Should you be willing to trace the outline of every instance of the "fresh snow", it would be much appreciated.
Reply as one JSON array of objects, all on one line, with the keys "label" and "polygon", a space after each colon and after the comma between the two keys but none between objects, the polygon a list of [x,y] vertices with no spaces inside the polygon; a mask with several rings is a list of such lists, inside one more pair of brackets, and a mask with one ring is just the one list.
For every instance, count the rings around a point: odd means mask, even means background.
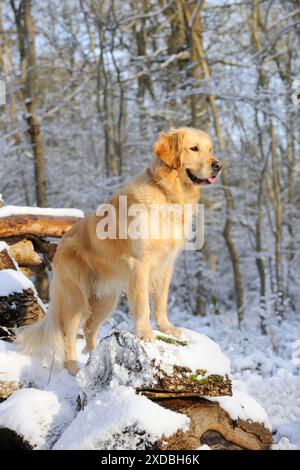
[{"label": "fresh snow", "polygon": [[248,420],[264,424],[267,429],[272,430],[272,426],[271,425],[267,414],[263,407],[253,398],[244,391],[239,389],[238,382],[233,383],[233,396],[213,397],[206,397],[208,400],[216,402],[228,413],[232,420],[236,421],[239,418],[243,420]]},{"label": "fresh snow", "polygon": [[[189,330],[182,328],[182,333],[179,340],[187,341],[187,346],[181,346],[170,344],[157,340],[153,343],[145,343],[144,347],[149,357],[165,368],[165,365],[170,366],[166,371],[168,373],[175,364],[180,366],[189,368],[194,372],[198,369],[206,370],[205,376],[214,374],[221,375],[230,375],[230,361],[222,352],[218,344],[205,335]],[[155,331],[156,335],[164,336],[160,332]]]},{"label": "fresh snow", "polygon": [[[99,391],[99,387],[110,384],[112,386],[124,385],[136,388],[143,387],[153,387],[156,381],[152,363],[167,375],[172,375],[174,365],[189,368],[194,374],[198,368],[206,371],[201,377],[213,374],[230,375],[230,361],[222,352],[218,345],[207,336],[184,329],[180,339],[187,342],[187,345],[173,344],[157,339],[152,343],[140,342],[132,332],[124,332],[122,336],[114,334],[108,336],[99,343],[91,354],[90,360],[85,368],[79,372],[77,379],[87,396],[92,397]],[[153,331],[156,336],[161,335],[158,331]]]},{"label": "fresh snow", "polygon": [[24,290],[31,289],[35,292],[35,289],[33,284],[21,271],[17,271],[12,269],[7,269],[0,271],[0,296],[7,296],[13,293],[20,293]]},{"label": "fresh snow", "polygon": [[80,218],[84,217],[84,213],[79,209],[67,208],[44,208],[38,207],[20,206],[6,205],[0,209],[0,217],[5,217],[15,215],[34,215],[57,216],[76,217]]},{"label": "fresh snow", "polygon": [[64,429],[75,417],[75,412],[71,405],[68,401],[57,396],[53,391],[39,390],[32,388],[24,388],[17,391],[1,404],[0,413],[0,427],[6,427],[23,436],[25,441],[29,441],[36,449],[45,449],[50,448],[57,439]]},{"label": "fresh snow", "polygon": [[55,445],[53,450],[75,450],[106,449],[129,450],[141,446],[139,432],[146,433],[146,444],[154,443],[162,434],[167,437],[179,430],[187,431],[189,419],[184,415],[163,408],[143,396],[136,395],[134,388],[119,386],[112,389],[106,390],[98,394],[94,400],[87,405],[83,411],[79,412],[76,418],[66,430]]},{"label": "fresh snow", "polygon": [[0,241],[0,252],[4,250],[9,250],[9,247],[7,243],[3,241]]}]

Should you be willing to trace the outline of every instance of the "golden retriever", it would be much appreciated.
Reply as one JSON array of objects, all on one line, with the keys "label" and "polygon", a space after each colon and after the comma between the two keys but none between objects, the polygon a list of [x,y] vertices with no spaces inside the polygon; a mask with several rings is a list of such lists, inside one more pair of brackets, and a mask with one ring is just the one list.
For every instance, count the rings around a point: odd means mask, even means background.
[{"label": "golden retriever", "polygon": [[[100,215],[95,212],[75,224],[62,238],[54,258],[49,311],[45,318],[37,323],[20,331],[17,337],[17,341],[25,353],[40,355],[47,350],[54,352],[64,360],[64,365],[72,375],[78,371],[76,355],[76,336],[80,321],[82,318],[86,345],[83,352],[89,353],[95,346],[98,327],[114,311],[122,290],[126,292],[131,313],[135,321],[136,334],[141,340],[152,341],[154,337],[150,322],[150,302],[152,302],[154,315],[158,329],[164,333],[176,336],[180,335],[180,330],[169,323],[167,316],[167,300],[175,257],[184,245],[184,236],[166,239],[160,236],[161,228],[158,229],[158,236],[142,238],[119,236],[120,196],[126,196],[128,208],[135,204],[141,204],[148,209],[152,205],[191,204],[194,208],[199,200],[201,188],[214,183],[222,167],[222,163],[214,157],[212,143],[210,137],[202,131],[191,128],[177,128],[160,134],[154,145],[152,164],[137,176],[123,189],[108,201],[116,211],[116,237],[97,237],[97,225],[104,220],[104,214]],[[183,223],[181,218],[172,223]],[[132,220],[132,216],[128,215],[128,222]]]}]

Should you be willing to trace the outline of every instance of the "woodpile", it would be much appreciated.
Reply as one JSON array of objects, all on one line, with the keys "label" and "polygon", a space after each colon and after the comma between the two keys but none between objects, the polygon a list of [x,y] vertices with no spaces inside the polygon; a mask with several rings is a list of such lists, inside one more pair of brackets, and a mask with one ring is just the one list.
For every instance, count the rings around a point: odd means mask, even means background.
[{"label": "woodpile", "polygon": [[[33,276],[36,278],[36,283],[37,289],[43,300],[48,300],[48,271],[51,271],[51,265],[57,246],[59,240],[70,227],[80,219],[80,211],[75,212],[66,209],[50,210],[38,208],[20,208],[12,206],[5,206],[0,208],[0,242],[3,241],[10,247],[10,255],[17,263],[21,271],[28,277]],[[74,215],[78,212],[78,216]]]},{"label": "woodpile", "polygon": [[[189,344],[182,346],[175,343],[171,346],[159,339],[149,347],[129,333],[114,333],[102,339],[77,377],[76,382],[81,391],[77,396],[75,387],[67,388],[68,381],[66,376],[61,384],[54,380],[52,391],[47,380],[41,390],[36,388],[41,383],[41,371],[35,371],[38,379],[33,375],[25,380],[20,376],[18,381],[0,381],[0,401],[10,396],[5,407],[0,402],[0,448],[43,449],[76,448],[86,441],[82,448],[95,448],[100,449],[193,450],[206,443],[213,449],[219,450],[234,449],[263,450],[269,448],[272,443],[272,433],[263,419],[259,422],[251,417],[255,405],[255,417],[262,409],[252,398],[251,406],[247,408],[246,402],[241,405],[232,390],[230,378],[225,374],[210,374],[209,369],[204,373],[203,358],[199,357],[200,370],[190,371],[186,367],[184,380],[177,371],[183,366],[180,360],[174,375],[169,363],[164,362],[172,349],[189,348]],[[115,424],[109,438],[110,417],[116,420],[116,409],[130,417],[135,408],[129,404],[124,406],[123,390],[133,398],[143,401],[142,410],[146,402],[156,404],[156,426],[159,430],[165,423],[159,421],[160,409],[164,420],[163,409],[189,420],[186,429],[178,429],[167,436],[163,434],[153,440],[148,430],[149,410],[146,414],[145,429],[143,429],[143,413],[137,410],[138,426],[134,417],[124,424],[122,418],[116,431]],[[218,376],[226,385],[222,392],[214,379],[210,388],[203,388],[203,384],[194,382],[194,374],[208,378]],[[225,409],[222,401],[224,397],[242,408],[241,416],[233,416]],[[210,339],[185,329],[184,335],[195,342],[198,336],[200,342],[211,346]],[[109,404],[109,411],[105,410],[107,397],[116,390],[114,401]],[[193,389],[183,387],[188,383],[187,374],[192,375]],[[109,416],[106,429],[101,432],[105,414]],[[222,360],[215,343],[216,361]],[[24,412],[26,416],[26,427],[24,423]],[[101,429],[97,437],[97,426]],[[176,359],[181,356],[175,353]],[[166,380],[167,376],[174,380]],[[63,386],[67,390],[62,393]],[[76,436],[77,442],[71,437]],[[32,388],[27,388],[31,382]],[[48,411],[45,415],[45,405]]]}]

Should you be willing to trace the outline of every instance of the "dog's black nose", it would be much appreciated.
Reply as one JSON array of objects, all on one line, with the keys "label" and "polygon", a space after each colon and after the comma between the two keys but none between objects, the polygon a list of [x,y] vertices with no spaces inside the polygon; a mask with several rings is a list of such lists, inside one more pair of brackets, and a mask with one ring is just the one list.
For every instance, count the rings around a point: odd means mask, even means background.
[{"label": "dog's black nose", "polygon": [[212,170],[213,169],[215,171],[219,172],[221,169],[223,165],[222,162],[216,159],[211,163]]}]

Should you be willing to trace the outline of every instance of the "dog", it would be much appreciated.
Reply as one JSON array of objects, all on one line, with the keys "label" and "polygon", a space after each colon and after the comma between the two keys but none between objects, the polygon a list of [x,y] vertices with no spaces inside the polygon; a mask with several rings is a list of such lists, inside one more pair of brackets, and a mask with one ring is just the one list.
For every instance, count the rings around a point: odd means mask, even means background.
[{"label": "dog", "polygon": [[[150,321],[150,303],[152,303],[155,321],[159,330],[168,335],[179,336],[180,330],[169,323],[167,316],[167,306],[168,294],[175,258],[183,247],[185,242],[184,236],[164,239],[160,236],[161,228],[158,228],[158,236],[141,239],[125,236],[106,237],[97,236],[97,226],[105,217],[94,212],[72,226],[59,243],[53,262],[53,277],[50,289],[50,302],[48,312],[44,319],[28,327],[23,328],[17,335],[17,343],[23,352],[32,355],[42,355],[45,351],[53,352],[64,360],[64,367],[74,376],[78,370],[76,355],[76,336],[80,321],[82,321],[86,344],[83,352],[88,353],[95,347],[98,327],[114,310],[122,292],[126,292],[131,313],[134,319],[137,338],[146,341],[154,341],[154,336]],[[205,132],[191,128],[177,128],[160,134],[154,145],[152,163],[123,189],[113,196],[108,202],[116,211],[116,228],[119,229],[120,196],[125,197],[129,208],[137,203],[148,209],[152,205],[180,205],[191,204],[195,207],[200,198],[200,189],[209,186],[215,182],[223,164],[214,156],[212,142],[210,138]],[[182,218],[178,218],[173,224],[182,224]],[[128,215],[127,222],[132,221],[132,216]]]}]

